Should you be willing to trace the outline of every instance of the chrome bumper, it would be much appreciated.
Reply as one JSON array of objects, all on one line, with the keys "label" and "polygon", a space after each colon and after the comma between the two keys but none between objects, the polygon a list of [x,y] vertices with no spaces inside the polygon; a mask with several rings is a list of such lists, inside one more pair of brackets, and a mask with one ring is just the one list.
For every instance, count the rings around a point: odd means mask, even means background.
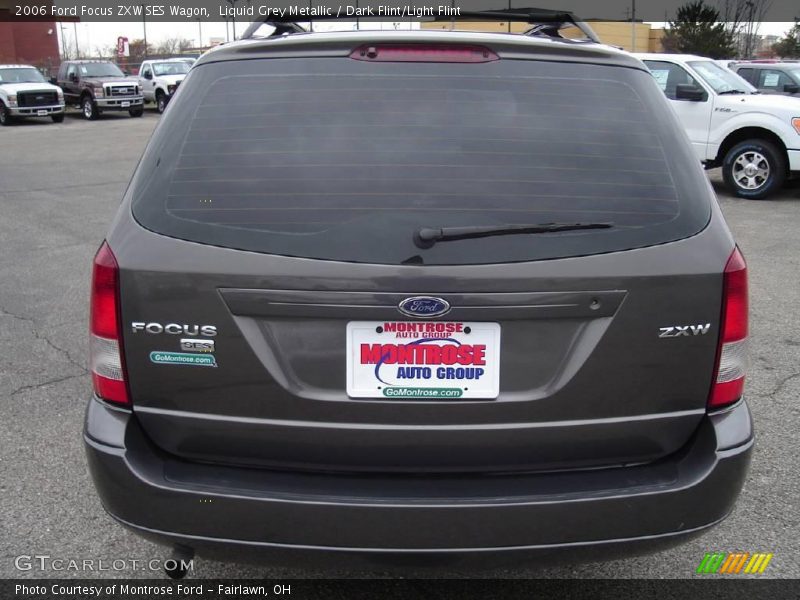
[{"label": "chrome bumper", "polygon": [[59,114],[65,112],[65,107],[64,103],[59,105],[42,106],[32,107],[9,107],[9,113],[13,116],[48,116],[54,114]]},{"label": "chrome bumper", "polygon": [[143,96],[136,96],[132,97],[123,97],[101,98],[95,100],[97,106],[102,109],[107,110],[112,110],[116,109],[121,110],[126,110],[138,106],[143,106]]}]

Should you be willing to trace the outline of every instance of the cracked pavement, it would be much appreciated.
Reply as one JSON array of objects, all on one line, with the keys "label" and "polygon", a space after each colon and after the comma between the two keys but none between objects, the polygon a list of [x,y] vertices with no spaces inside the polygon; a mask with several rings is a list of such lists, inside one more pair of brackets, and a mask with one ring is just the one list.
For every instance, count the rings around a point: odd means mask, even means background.
[{"label": "cracked pavement", "polygon": [[[134,167],[158,117],[148,110],[142,120],[113,114],[89,123],[70,113],[61,125],[33,122],[0,130],[0,313],[0,495],[3,499],[0,527],[0,577],[77,577],[81,572],[15,571],[12,558],[21,554],[47,554],[58,558],[135,559],[165,558],[166,551],[122,529],[103,512],[87,474],[81,439],[83,412],[91,387],[86,367],[88,300],[91,258],[101,242]],[[796,431],[800,422],[800,229],[800,182],[793,183],[776,201],[747,201],[730,198],[721,190],[718,173],[711,173],[723,210],[749,263],[751,294],[751,364],[747,394],[757,429],[757,444],[749,478],[733,514],[717,528],[683,546],[651,556],[597,564],[505,570],[482,574],[438,571],[404,571],[403,576],[596,577],[691,577],[705,551],[758,551],[775,553],[766,576],[800,578],[800,506],[800,459]],[[373,572],[313,572],[302,568],[284,569],[220,563],[197,558],[194,577],[381,576],[380,566]],[[147,571],[102,572],[99,576],[147,577]]]}]

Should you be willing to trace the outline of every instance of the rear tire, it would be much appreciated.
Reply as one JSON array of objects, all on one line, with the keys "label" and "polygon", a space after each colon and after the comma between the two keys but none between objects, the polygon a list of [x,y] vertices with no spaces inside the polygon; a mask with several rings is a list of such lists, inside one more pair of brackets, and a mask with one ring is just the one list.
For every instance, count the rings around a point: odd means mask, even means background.
[{"label": "rear tire", "polygon": [[81,107],[83,115],[86,120],[96,120],[98,117],[100,112],[97,106],[92,97],[87,95],[83,99],[81,103]]},{"label": "rear tire", "polygon": [[64,121],[65,115],[63,113],[59,114],[51,115],[51,118],[54,123],[61,123]]},{"label": "rear tire", "polygon": [[159,114],[163,114],[166,109],[167,104],[167,100],[166,96],[163,92],[159,91],[156,95],[156,107]]},{"label": "rear tire", "polygon": [[749,199],[762,199],[766,198],[781,188],[786,180],[786,160],[783,152],[772,143],[762,139],[755,139],[742,142],[730,149],[723,160],[722,171],[724,181],[729,190],[738,197]]},{"label": "rear tire", "polygon": [[13,124],[14,120],[10,113],[8,108],[0,101],[0,126],[8,126]]},{"label": "rear tire", "polygon": [[129,114],[130,116],[135,118],[142,117],[144,111],[143,107],[139,107],[137,108],[133,108],[129,110]]}]

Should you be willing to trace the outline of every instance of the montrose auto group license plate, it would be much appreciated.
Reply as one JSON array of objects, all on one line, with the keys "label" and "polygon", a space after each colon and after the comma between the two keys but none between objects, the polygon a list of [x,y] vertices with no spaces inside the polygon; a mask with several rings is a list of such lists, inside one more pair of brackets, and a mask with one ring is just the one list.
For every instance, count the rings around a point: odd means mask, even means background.
[{"label": "montrose auto group license plate", "polygon": [[495,399],[499,393],[499,366],[501,329],[499,323],[471,322],[442,322],[358,321],[347,324],[347,394],[355,398],[421,399]]}]

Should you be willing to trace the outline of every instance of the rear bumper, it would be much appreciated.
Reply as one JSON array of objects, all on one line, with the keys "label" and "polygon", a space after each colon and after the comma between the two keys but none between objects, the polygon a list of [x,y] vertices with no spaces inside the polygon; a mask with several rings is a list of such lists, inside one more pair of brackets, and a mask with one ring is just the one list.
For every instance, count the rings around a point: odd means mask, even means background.
[{"label": "rear bumper", "polygon": [[198,549],[202,553],[235,559],[237,549],[248,559],[262,556],[269,560],[312,553],[338,564],[345,558],[405,557],[480,558],[515,555],[557,555],[567,550],[570,560],[643,552],[678,543],[721,521],[731,510],[744,481],[753,445],[752,421],[744,400],[730,410],[706,417],[690,442],[677,454],[648,465],[573,472],[504,475],[424,476],[345,475],[280,472],[192,463],[166,455],[151,444],[132,415],[92,399],[87,412],[84,438],[91,473],[104,507],[116,519],[146,537],[168,544],[180,544]]}]

